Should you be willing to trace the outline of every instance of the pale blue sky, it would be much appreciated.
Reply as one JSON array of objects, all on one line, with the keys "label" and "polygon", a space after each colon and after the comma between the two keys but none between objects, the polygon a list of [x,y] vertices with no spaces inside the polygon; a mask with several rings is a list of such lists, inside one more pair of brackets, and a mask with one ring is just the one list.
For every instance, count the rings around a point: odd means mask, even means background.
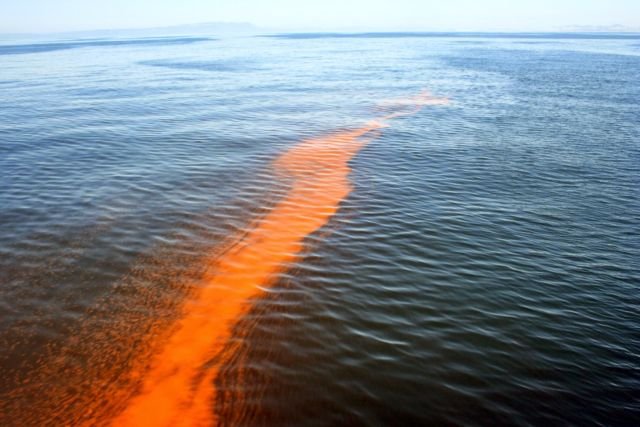
[{"label": "pale blue sky", "polygon": [[118,28],[150,27],[216,21],[233,21],[250,22],[262,27],[283,30],[414,30],[507,31],[566,30],[576,26],[601,26],[620,25],[636,31],[640,29],[640,0],[325,0],[315,1],[293,0],[42,0],[0,0],[0,32],[39,32]]}]

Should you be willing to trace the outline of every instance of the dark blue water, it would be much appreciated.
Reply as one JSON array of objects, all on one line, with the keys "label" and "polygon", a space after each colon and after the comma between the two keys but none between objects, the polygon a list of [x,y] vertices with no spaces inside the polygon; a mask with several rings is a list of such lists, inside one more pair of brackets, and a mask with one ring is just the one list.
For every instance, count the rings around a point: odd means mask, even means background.
[{"label": "dark blue water", "polygon": [[4,40],[0,52],[0,425],[60,425],[67,414],[77,413],[117,381],[112,366],[125,366],[138,350],[132,343],[159,323],[169,329],[190,289],[186,283],[202,275],[201,257],[232,235],[243,232],[276,199],[284,186],[270,166],[274,158],[303,139],[357,126],[374,117],[381,101],[411,96],[423,89],[452,100],[449,104],[397,119],[351,161],[353,190],[329,224],[306,240],[305,253],[236,326],[237,350],[215,381],[227,398],[214,404],[222,425],[637,425],[640,418],[640,192],[640,36],[498,35],[405,34],[344,37],[315,35],[270,37],[60,41],[27,44]]},{"label": "dark blue water", "polygon": [[185,37],[177,37],[171,38],[167,37],[165,38],[154,38],[111,40],[98,39],[92,40],[77,40],[54,42],[43,42],[27,44],[28,43],[14,44],[6,44],[0,45],[0,55],[11,55],[46,52],[87,47],[105,47],[128,46],[143,46],[183,44],[194,43],[211,40],[207,38]]}]

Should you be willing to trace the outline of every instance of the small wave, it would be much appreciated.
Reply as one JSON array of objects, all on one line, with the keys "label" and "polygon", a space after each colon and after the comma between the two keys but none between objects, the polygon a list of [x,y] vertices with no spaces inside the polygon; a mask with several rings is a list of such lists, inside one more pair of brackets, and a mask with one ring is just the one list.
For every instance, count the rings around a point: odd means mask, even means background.
[{"label": "small wave", "polygon": [[151,60],[138,62],[138,64],[143,65],[181,70],[194,70],[214,72],[237,72],[247,69],[246,63],[239,61],[192,61],[186,60],[182,61],[172,60],[161,60]]}]

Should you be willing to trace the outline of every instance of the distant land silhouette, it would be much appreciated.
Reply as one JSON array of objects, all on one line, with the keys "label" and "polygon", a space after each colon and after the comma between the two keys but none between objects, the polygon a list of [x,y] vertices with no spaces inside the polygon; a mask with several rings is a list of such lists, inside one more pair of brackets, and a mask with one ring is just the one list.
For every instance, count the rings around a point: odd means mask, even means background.
[{"label": "distant land silhouette", "polygon": [[567,33],[572,34],[596,34],[600,33],[617,34],[640,34],[640,28],[629,27],[624,25],[578,26],[569,26],[541,31],[530,31],[526,32],[512,31],[467,31],[463,29],[439,30],[420,29],[406,30],[394,30],[387,28],[364,28],[315,29],[311,28],[304,29],[272,28],[261,27],[248,22],[205,22],[198,23],[141,28],[107,29],[44,32],[34,32],[10,33],[0,32],[0,39],[4,39],[56,38],[121,38],[196,35],[275,35],[284,34],[319,35],[323,34],[332,35],[393,34],[402,34],[407,36],[424,35],[440,36],[447,35],[457,35],[468,36],[489,34],[503,36],[511,34],[530,34],[559,35]]},{"label": "distant land silhouette", "polygon": [[60,32],[38,33],[2,33],[0,36],[4,38],[23,37],[27,38],[32,37],[51,36],[77,38],[125,37],[145,37],[162,36],[195,35],[203,34],[212,35],[232,35],[253,34],[263,31],[251,23],[235,22],[209,22],[207,23],[201,23],[145,28],[115,29],[106,29]]}]

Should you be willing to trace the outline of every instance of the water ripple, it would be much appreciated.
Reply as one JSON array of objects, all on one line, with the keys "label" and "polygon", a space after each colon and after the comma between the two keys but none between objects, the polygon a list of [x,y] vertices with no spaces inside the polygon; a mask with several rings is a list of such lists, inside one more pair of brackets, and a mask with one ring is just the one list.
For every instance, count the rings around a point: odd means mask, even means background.
[{"label": "water ripple", "polygon": [[[293,180],[273,162],[298,144],[335,130],[347,132],[386,112],[384,100],[406,96],[427,87],[454,100],[447,108],[425,108],[410,117],[398,117],[346,164],[351,192],[335,206],[335,216],[301,243],[302,253],[286,248],[277,281],[258,284],[244,315],[229,335],[229,349],[215,379],[202,383],[219,392],[214,408],[221,425],[634,425],[640,414],[640,303],[638,161],[640,78],[636,48],[625,39],[520,35],[527,40],[502,36],[384,35],[229,38],[209,43],[199,39],[70,41],[0,47],[6,55],[0,73],[0,259],[0,425],[40,426],[91,423],[122,411],[184,313],[184,304],[206,287],[206,266],[239,236],[247,236],[259,223],[274,226],[268,214],[289,193]],[[332,163],[318,170],[293,160],[288,170],[303,179],[331,179]],[[311,196],[279,205],[294,210],[314,202],[322,210],[331,205]],[[199,334],[208,340],[218,329],[217,325]],[[223,298],[212,312],[232,305]],[[116,46],[106,56],[94,50]]]}]

